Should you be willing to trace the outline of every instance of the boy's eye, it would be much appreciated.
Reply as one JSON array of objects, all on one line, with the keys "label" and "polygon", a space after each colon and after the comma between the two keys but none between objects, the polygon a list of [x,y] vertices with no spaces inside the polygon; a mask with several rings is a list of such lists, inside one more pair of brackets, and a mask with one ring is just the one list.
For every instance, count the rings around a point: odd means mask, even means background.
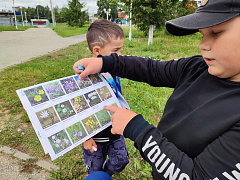
[{"label": "boy's eye", "polygon": [[220,35],[222,31],[212,31],[212,35],[215,36],[216,36]]}]

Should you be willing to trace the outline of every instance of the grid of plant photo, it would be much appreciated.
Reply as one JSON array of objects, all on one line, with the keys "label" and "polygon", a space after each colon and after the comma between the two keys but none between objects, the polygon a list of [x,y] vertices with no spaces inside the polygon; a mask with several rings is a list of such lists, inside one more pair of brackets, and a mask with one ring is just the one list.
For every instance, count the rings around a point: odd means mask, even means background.
[{"label": "grid of plant photo", "polygon": [[[95,90],[92,89],[81,95],[76,94],[76,97],[66,100],[60,102],[51,107],[45,108],[35,113],[43,129],[47,129],[60,122],[68,119],[79,113],[81,113],[86,110],[112,97],[111,93],[106,85],[100,87]],[[102,81],[98,74],[94,74],[96,75],[91,75],[82,80],[78,80],[78,76],[74,76],[68,77],[62,79],[44,83],[44,85],[38,85],[34,87],[24,90],[24,92],[32,107],[36,106],[45,102],[55,100],[59,98],[61,101],[61,97],[68,94],[73,93],[81,89],[87,88]],[[88,135],[94,132],[105,125],[110,122],[110,112],[105,110],[101,110],[81,120],[70,126],[60,130],[56,133],[48,137],[48,140],[51,145],[54,152],[56,154],[76,143]],[[116,103],[113,105],[117,105]]]}]

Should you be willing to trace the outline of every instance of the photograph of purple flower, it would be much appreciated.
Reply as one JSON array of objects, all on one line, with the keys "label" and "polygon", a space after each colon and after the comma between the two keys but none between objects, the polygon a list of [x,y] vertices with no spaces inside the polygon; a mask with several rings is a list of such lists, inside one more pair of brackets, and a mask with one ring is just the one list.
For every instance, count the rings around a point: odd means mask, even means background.
[{"label": "photograph of purple flower", "polygon": [[56,154],[60,152],[68,147],[72,145],[72,144],[69,139],[65,131],[66,130],[61,130],[61,131],[49,137],[48,138],[49,141],[55,153]]},{"label": "photograph of purple flower", "polygon": [[99,76],[98,74],[91,74],[93,75],[89,75],[89,77],[93,84],[98,84],[96,83],[102,82],[102,80]]},{"label": "photograph of purple flower", "polygon": [[65,95],[64,91],[59,82],[60,81],[54,81],[56,82],[52,82],[48,84],[47,84],[44,86],[46,91],[48,94],[50,98],[50,99],[54,99],[59,97]]},{"label": "photograph of purple flower", "polygon": [[40,122],[43,129],[55,124],[61,121],[59,119],[57,116],[57,115],[54,110],[53,107],[49,107],[49,108],[42,110],[38,112],[36,112],[36,114],[38,118],[39,122]]},{"label": "photograph of purple flower", "polygon": [[66,119],[76,114],[72,106],[69,101],[66,101],[61,103],[56,105],[55,104],[55,108],[57,112],[61,119],[62,120]]},{"label": "photograph of purple flower", "polygon": [[101,100],[98,94],[94,89],[93,91],[91,91],[85,94],[84,95],[88,103],[91,107],[96,105],[97,104],[101,102]]},{"label": "photograph of purple flower", "polygon": [[102,100],[103,101],[112,97],[111,93],[110,92],[107,87],[108,86],[104,86],[98,89],[97,90],[97,91],[100,96]]},{"label": "photograph of purple flower", "polygon": [[67,78],[59,81],[62,83],[63,87],[64,88],[66,93],[68,94],[73,92],[79,90],[79,88],[76,83],[73,77],[69,77],[71,78]]},{"label": "photograph of purple flower", "polygon": [[40,86],[30,89],[24,91],[24,92],[26,95],[31,105],[34,106],[40,104],[44,102],[49,101],[49,100],[42,86]]},{"label": "photograph of purple flower", "polygon": [[87,136],[87,134],[82,125],[81,122],[78,122],[74,124],[73,125],[66,128],[67,131],[69,135],[73,142],[74,143],[75,143],[80,140]]},{"label": "photograph of purple flower", "polygon": [[78,76],[74,76],[75,79],[81,90],[82,89],[83,89],[92,85],[92,84],[89,78],[87,76],[86,78],[81,80],[77,78],[79,77]]}]

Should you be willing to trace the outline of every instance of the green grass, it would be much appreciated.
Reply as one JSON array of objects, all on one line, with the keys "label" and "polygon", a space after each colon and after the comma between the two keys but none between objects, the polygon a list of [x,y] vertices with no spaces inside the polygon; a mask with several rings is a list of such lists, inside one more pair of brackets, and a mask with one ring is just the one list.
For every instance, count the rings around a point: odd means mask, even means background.
[{"label": "green grass", "polygon": [[[74,74],[72,67],[75,61],[85,57],[92,57],[87,47],[87,43],[83,42],[69,47],[65,49],[34,59],[28,62],[4,69],[0,73],[0,90],[0,143],[27,153],[39,159],[43,159],[50,161],[49,155],[45,155],[38,139],[15,91],[18,89],[23,88]],[[148,47],[147,42],[148,39],[140,32],[133,28],[132,42],[128,40],[129,27],[124,28],[126,37],[122,54],[135,55],[148,57],[149,56],[158,59],[166,60],[200,54],[198,47],[201,37],[199,34],[183,37],[176,37],[166,34],[165,31],[158,31],[154,33],[154,37],[153,44]],[[121,78],[123,94],[130,106],[131,110],[141,114],[152,124],[157,125],[160,120],[163,113],[165,104],[174,89],[166,88],[160,88],[152,87],[145,83],[141,83]],[[87,175],[85,166],[82,160],[83,156],[81,146],[79,146],[52,162],[61,168],[55,172],[51,172],[52,179],[83,179]],[[119,180],[126,179],[152,179],[151,172],[151,167],[143,160],[131,141],[126,138],[126,144],[129,154],[129,158],[130,162],[122,172],[113,176],[113,179]]]},{"label": "green grass", "polygon": [[87,33],[87,30],[90,25],[89,21],[88,23],[87,21],[86,24],[82,27],[72,27],[65,23],[57,23],[57,25],[55,26],[48,26],[51,27],[56,33],[57,31],[57,34],[63,37],[68,37]]},{"label": "green grass", "polygon": [[34,26],[24,26],[18,25],[18,27],[17,25],[18,29],[16,29],[16,26],[0,26],[0,32],[3,31],[24,31],[30,28],[37,28]]}]

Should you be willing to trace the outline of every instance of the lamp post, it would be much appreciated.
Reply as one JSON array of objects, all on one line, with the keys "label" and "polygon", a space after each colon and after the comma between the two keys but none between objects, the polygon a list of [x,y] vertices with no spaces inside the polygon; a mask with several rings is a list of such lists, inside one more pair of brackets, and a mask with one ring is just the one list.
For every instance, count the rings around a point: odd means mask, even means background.
[{"label": "lamp post", "polygon": [[28,21],[27,20],[27,14],[26,16],[27,13],[25,11],[25,19],[26,25]]},{"label": "lamp post", "polygon": [[53,26],[55,26],[55,20],[53,11],[52,0],[50,0],[51,9],[52,19]]},{"label": "lamp post", "polygon": [[16,16],[14,4],[14,0],[13,1],[13,6],[14,16],[16,29],[18,29]]},{"label": "lamp post", "polygon": [[110,20],[108,18],[109,14],[111,11],[112,10],[105,8],[107,9],[103,11],[106,13],[107,13],[107,20]]},{"label": "lamp post", "polygon": [[132,17],[132,4],[131,2],[130,9],[130,20],[129,27],[130,25],[129,38],[130,42],[132,38],[131,25],[132,27],[131,23],[132,25],[132,19],[131,21]]}]

